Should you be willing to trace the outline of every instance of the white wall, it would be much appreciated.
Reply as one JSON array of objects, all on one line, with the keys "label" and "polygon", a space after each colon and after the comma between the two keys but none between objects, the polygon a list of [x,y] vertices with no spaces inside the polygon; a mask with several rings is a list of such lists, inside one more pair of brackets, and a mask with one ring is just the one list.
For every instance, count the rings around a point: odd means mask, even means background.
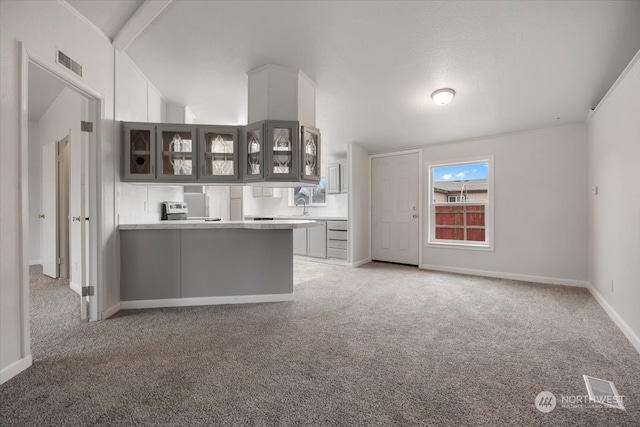
[{"label": "white wall", "polygon": [[[302,211],[302,206],[290,206],[289,199],[290,189],[284,188],[280,188],[274,189],[274,193],[279,197],[253,197],[253,187],[246,186],[243,195],[243,215],[269,216],[282,215],[299,215]],[[309,206],[307,211],[313,216],[347,217],[348,213],[348,194],[326,194],[326,206]],[[322,157],[322,176],[326,178],[326,165],[330,163],[334,163],[345,159],[338,159],[331,157]]]},{"label": "white wall", "polygon": [[[628,327],[618,324],[640,351],[640,182],[638,176],[638,160],[640,156],[640,57],[639,53],[593,114],[588,123],[588,187],[598,186],[598,195],[590,194],[588,203],[589,223],[588,278],[591,285],[600,297],[604,299]],[[613,290],[610,284],[613,279]]]},{"label": "white wall", "polygon": [[20,51],[18,42],[22,41],[30,54],[35,55],[55,67],[56,46],[83,66],[83,83],[103,96],[100,151],[101,193],[101,238],[100,257],[102,280],[106,287],[101,299],[101,310],[110,305],[113,290],[118,282],[114,266],[116,258],[115,247],[112,237],[115,231],[114,188],[115,157],[113,141],[114,81],[113,49],[109,40],[96,32],[66,7],[63,3],[51,1],[0,1],[0,50],[2,58],[0,62],[0,119],[2,156],[0,156],[0,266],[0,383],[30,365],[30,351],[23,351],[22,347],[29,349],[30,345],[28,338],[22,344],[22,337],[28,337],[29,325],[24,325],[25,335],[22,334],[20,296],[22,267],[21,258],[20,151],[16,149],[20,136]]},{"label": "white wall", "polygon": [[[116,52],[115,58],[116,64],[116,116],[118,121],[145,122],[164,122],[166,110],[166,105],[162,96],[158,91],[125,53]],[[120,182],[118,188],[118,224],[141,223],[160,220],[161,214],[161,202],[166,200],[177,201],[183,201],[183,188],[179,186],[165,186],[124,183]],[[118,152],[120,152],[122,142],[119,133]],[[120,165],[118,165],[118,181],[120,176]]]},{"label": "white wall", "polygon": [[423,265],[428,268],[475,270],[481,272],[528,276],[532,280],[583,285],[587,277],[587,170],[586,125],[578,124],[444,145],[424,147],[423,154],[424,163],[454,161],[476,156],[494,155],[494,226],[494,251],[423,247]]},{"label": "white wall", "polygon": [[[69,88],[65,88],[42,117],[39,122],[40,147],[61,140],[69,134],[69,150],[70,155],[69,170],[69,213],[71,217],[81,215],[81,142],[80,122],[83,118],[83,110],[86,104],[84,98]],[[70,286],[78,290],[82,285],[81,256],[81,227],[79,222],[69,222],[69,270]],[[40,164],[37,168],[43,168]]]},{"label": "white wall", "polygon": [[39,126],[39,122],[34,121],[30,121],[28,125],[29,152],[29,250],[29,265],[41,264],[40,251],[40,229],[41,221],[37,216],[42,212],[41,205],[41,157],[42,153],[40,139]]},{"label": "white wall", "polygon": [[371,232],[370,173],[370,166],[369,153],[362,147],[353,143],[349,144],[347,153],[349,170],[348,171],[349,175],[348,182],[349,186],[348,191],[350,196],[348,206],[349,230],[349,263],[355,265],[360,265],[371,260],[371,243],[370,236]]},{"label": "white wall", "polygon": [[205,215],[216,218],[221,218],[226,221],[230,219],[230,205],[229,186],[206,186],[206,193],[208,198],[209,208],[209,212]]}]

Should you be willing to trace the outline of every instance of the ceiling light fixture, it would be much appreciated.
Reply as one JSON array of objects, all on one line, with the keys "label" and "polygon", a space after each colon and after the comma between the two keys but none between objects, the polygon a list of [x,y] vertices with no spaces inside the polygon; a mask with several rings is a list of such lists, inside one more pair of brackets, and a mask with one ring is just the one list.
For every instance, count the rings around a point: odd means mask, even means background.
[{"label": "ceiling light fixture", "polygon": [[454,97],[455,93],[454,89],[448,88],[445,88],[434,91],[431,96],[434,102],[438,105],[445,105],[451,102]]}]

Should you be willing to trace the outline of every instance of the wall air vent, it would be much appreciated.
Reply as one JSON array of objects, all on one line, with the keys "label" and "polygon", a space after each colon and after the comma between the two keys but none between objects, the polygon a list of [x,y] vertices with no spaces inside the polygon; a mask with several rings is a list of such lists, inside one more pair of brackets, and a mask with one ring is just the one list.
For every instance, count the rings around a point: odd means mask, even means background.
[{"label": "wall air vent", "polygon": [[67,55],[58,49],[57,62],[74,73],[81,77],[82,77],[82,66],[72,59]]}]

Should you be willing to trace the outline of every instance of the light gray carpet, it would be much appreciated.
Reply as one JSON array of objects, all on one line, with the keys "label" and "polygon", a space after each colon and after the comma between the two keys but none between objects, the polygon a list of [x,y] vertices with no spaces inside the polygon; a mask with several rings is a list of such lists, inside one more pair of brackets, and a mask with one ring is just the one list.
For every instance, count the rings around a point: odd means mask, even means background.
[{"label": "light gray carpet", "polygon": [[[0,425],[347,425],[629,425],[640,426],[640,356],[586,290],[422,271],[408,267],[375,263],[356,269],[327,267],[327,274],[318,278],[316,264],[311,281],[299,276],[304,268],[296,268],[295,302],[284,303],[123,311],[107,321],[89,324],[78,321],[77,297],[63,284],[41,282],[32,286],[34,366],[0,387]],[[533,397],[545,389],[557,395],[585,395],[582,373],[612,380],[625,397],[626,412],[612,409],[570,409],[559,407],[547,415],[536,410]]]}]

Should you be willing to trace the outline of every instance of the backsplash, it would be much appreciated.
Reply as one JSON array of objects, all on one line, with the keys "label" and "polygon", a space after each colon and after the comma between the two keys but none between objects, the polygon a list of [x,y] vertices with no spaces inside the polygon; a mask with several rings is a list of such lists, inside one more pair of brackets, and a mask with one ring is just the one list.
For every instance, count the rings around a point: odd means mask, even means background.
[{"label": "backsplash", "polygon": [[[243,214],[246,216],[267,216],[290,215],[300,215],[303,210],[303,206],[289,206],[289,195],[290,189],[284,188],[280,188],[274,189],[274,194],[278,197],[253,197],[253,187],[245,186],[243,193]],[[311,206],[307,207],[310,216],[348,217],[348,194],[344,194],[326,194],[326,206]]]},{"label": "backsplash", "polygon": [[146,185],[121,183],[119,191],[119,224],[125,224],[144,223],[157,221],[161,219],[161,202],[166,201],[184,201],[183,186],[168,186]]}]

